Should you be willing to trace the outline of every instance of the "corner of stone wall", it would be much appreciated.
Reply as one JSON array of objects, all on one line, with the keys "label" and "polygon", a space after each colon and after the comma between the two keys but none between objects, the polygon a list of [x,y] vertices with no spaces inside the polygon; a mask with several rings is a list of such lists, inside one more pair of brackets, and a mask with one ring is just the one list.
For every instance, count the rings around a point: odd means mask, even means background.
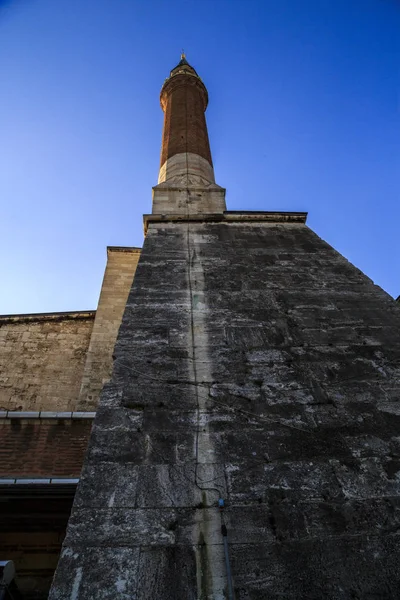
[{"label": "corner of stone wall", "polygon": [[103,385],[109,380],[112,368],[112,355],[125,307],[140,255],[141,248],[119,247],[107,247],[107,262],[101,289],[97,311],[87,354],[78,403],[78,410],[92,410],[96,408]]}]

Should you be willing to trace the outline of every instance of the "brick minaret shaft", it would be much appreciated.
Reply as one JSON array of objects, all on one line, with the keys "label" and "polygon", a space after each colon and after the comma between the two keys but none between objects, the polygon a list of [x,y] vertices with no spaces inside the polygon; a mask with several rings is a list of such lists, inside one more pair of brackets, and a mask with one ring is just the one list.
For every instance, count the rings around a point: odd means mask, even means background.
[{"label": "brick minaret shaft", "polygon": [[215,184],[214,172],[208,135],[205,113],[208,103],[208,93],[204,84],[193,67],[188,64],[183,53],[180,61],[163,84],[160,96],[160,101],[164,116],[160,165],[158,184],[154,189],[153,204],[153,214],[172,214],[220,213],[225,210],[225,190]]},{"label": "brick minaret shaft", "polygon": [[193,172],[204,177],[213,183],[214,177],[205,113],[208,103],[208,94],[206,88],[194,69],[188,64],[183,54],[181,60],[172,71],[162,87],[160,98],[161,106],[164,112],[164,122],[162,140],[159,181],[160,183],[170,178],[178,172],[182,173]]}]

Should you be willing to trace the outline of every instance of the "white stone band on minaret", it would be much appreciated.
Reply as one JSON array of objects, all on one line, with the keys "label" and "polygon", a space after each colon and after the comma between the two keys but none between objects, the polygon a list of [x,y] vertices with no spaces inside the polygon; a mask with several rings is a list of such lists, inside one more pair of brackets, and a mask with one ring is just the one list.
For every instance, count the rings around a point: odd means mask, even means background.
[{"label": "white stone band on minaret", "polygon": [[161,167],[159,171],[158,183],[178,181],[185,176],[187,179],[194,178],[204,184],[211,184],[215,183],[214,172],[213,168],[205,158],[193,153],[185,153],[176,154],[166,160]]}]

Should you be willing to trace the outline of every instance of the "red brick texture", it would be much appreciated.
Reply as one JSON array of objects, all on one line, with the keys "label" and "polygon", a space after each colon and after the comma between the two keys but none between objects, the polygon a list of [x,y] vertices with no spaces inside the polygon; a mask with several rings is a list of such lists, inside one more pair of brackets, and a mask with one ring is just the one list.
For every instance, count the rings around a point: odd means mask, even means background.
[{"label": "red brick texture", "polygon": [[41,477],[46,478],[55,477],[78,478],[80,473],[91,430],[92,420],[27,420],[11,419],[0,423],[0,477]]},{"label": "red brick texture", "polygon": [[189,152],[202,156],[212,165],[212,160],[206,123],[205,112],[208,101],[208,96],[206,88],[199,78],[193,75],[185,74],[179,74],[171,77],[166,81],[161,91],[160,101],[164,114],[164,120],[160,167],[169,158],[179,153]]}]

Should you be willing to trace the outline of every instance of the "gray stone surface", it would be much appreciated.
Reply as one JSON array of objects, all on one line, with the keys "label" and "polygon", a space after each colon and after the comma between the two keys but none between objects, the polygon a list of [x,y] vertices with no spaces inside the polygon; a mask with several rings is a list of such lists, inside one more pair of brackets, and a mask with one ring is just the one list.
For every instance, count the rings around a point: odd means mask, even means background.
[{"label": "gray stone surface", "polygon": [[225,498],[224,518],[227,526],[236,600],[295,599],[361,600],[398,599],[400,582],[400,306],[304,225],[295,223],[150,223],[115,348],[113,376],[102,395],[53,590],[50,600],[103,598],[148,600],[227,599],[227,587],[218,497]]},{"label": "gray stone surface", "polygon": [[78,548],[64,546],[62,552],[52,589],[49,596],[49,600],[75,600],[79,598],[89,598],[99,600],[135,600],[137,596],[137,578],[140,552],[138,548],[120,547],[104,548],[106,547]]}]

